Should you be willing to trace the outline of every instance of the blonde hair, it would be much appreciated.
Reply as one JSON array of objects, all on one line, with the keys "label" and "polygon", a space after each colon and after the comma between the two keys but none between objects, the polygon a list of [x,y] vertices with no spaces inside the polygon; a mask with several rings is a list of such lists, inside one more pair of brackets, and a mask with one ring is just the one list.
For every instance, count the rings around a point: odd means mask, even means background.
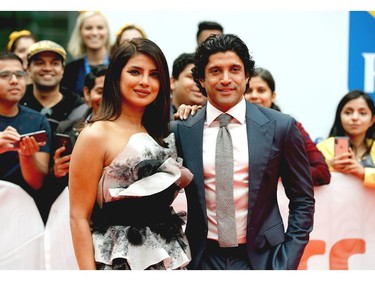
[{"label": "blonde hair", "polygon": [[68,48],[67,48],[72,57],[77,58],[83,56],[86,52],[86,48],[84,44],[83,40],[81,36],[81,29],[83,24],[85,20],[95,15],[101,15],[104,20],[107,29],[108,35],[107,41],[105,46],[107,50],[108,51],[109,51],[111,46],[110,37],[110,31],[108,21],[104,15],[104,14],[99,11],[83,11],[85,12],[81,12],[77,18],[76,23],[75,25],[68,44]]},{"label": "blonde hair", "polygon": [[112,57],[117,48],[121,45],[121,38],[123,33],[127,30],[136,30],[143,36],[141,37],[147,39],[147,36],[145,31],[139,26],[135,24],[131,23],[127,23],[121,27],[116,33],[116,38],[115,42],[112,46],[110,50],[110,57]]},{"label": "blonde hair", "polygon": [[120,38],[124,31],[131,29],[134,29],[140,32],[143,38],[147,38],[145,31],[139,26],[131,23],[127,23],[119,29],[116,33],[116,37],[119,38]]}]

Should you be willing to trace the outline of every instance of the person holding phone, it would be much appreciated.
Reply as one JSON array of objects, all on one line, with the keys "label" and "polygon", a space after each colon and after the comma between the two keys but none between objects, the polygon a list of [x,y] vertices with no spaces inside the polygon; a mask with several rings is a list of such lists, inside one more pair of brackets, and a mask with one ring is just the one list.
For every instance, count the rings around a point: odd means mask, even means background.
[{"label": "person holding phone", "polygon": [[42,186],[38,192],[38,202],[36,202],[42,217],[44,223],[47,222],[50,206],[61,192],[63,189],[54,183],[55,179],[53,173],[54,159],[52,156],[55,150],[55,142],[54,138],[56,129],[59,123],[64,120],[75,120],[82,117],[87,109],[87,105],[79,95],[61,86],[61,80],[64,74],[67,55],[65,50],[62,46],[51,40],[42,40],[30,45],[27,52],[28,66],[27,71],[32,83],[26,86],[26,91],[19,103],[24,106],[39,112],[47,117],[52,133],[51,152],[48,174],[45,178]]},{"label": "person holding phone", "polygon": [[[80,131],[87,122],[98,110],[101,103],[103,91],[105,75],[108,67],[105,65],[98,65],[100,66],[93,67],[91,72],[85,76],[83,92],[85,101],[88,107],[87,111],[81,119],[62,121],[56,129],[56,140],[60,140],[57,144],[57,149],[54,155],[54,175],[58,178],[66,176],[69,170],[69,163],[71,150],[69,154],[65,152],[68,147],[73,147],[78,137]],[[60,135],[65,134],[65,142],[68,142],[67,135],[70,139],[68,146],[64,145],[65,146],[60,145],[64,137]]]},{"label": "person holding phone", "polygon": [[[30,195],[36,199],[39,190],[48,171],[48,164],[50,155],[51,137],[51,132],[47,118],[38,112],[18,104],[25,92],[26,84],[26,73],[23,68],[23,62],[18,56],[10,52],[1,52],[0,55],[0,180],[8,181],[16,184],[23,188]],[[23,137],[21,135],[41,130],[45,130],[48,139],[39,139],[40,143],[31,135]]]},{"label": "person holding phone", "polygon": [[69,171],[71,153],[80,132],[80,131],[87,121],[91,118],[92,114],[96,113],[100,105],[102,97],[105,76],[107,69],[107,65],[102,65],[91,68],[92,70],[85,78],[83,91],[85,100],[88,107],[87,111],[82,118],[72,120],[68,119],[61,121],[55,130],[54,139],[54,146],[56,149],[53,155],[52,173],[50,172],[45,179],[44,185],[50,188],[44,189],[43,198],[39,203],[41,207],[43,220],[46,224],[48,218],[50,209],[55,200],[68,185]]},{"label": "person holding phone", "polygon": [[[363,181],[365,187],[375,188],[375,148],[373,144],[375,136],[375,111],[374,102],[369,95],[359,90],[353,90],[346,94],[340,101],[337,107],[334,121],[328,138],[318,143],[317,148],[322,152],[331,171],[339,172],[355,176]],[[335,137],[344,137],[348,137],[349,143],[349,149],[345,148],[340,154],[335,154],[336,146],[342,146],[342,143]]]}]

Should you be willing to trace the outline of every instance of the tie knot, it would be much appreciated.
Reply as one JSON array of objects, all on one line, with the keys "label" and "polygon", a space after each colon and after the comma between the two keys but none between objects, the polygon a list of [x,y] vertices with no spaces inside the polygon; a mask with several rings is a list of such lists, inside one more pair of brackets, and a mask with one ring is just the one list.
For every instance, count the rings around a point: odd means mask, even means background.
[{"label": "tie knot", "polygon": [[225,114],[221,114],[219,117],[220,127],[226,127],[230,122],[232,118],[232,116],[228,114],[224,113]]}]

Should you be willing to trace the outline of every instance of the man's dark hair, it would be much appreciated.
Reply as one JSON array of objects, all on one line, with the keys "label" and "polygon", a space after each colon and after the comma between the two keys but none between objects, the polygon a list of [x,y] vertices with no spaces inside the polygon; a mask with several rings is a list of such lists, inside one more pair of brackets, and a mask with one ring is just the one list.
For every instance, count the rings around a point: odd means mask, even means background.
[{"label": "man's dark hair", "polygon": [[96,78],[103,76],[105,76],[106,73],[108,68],[106,65],[100,65],[92,67],[92,71],[86,75],[84,82],[84,86],[88,88],[90,92],[94,87]]},{"label": "man's dark hair", "polygon": [[[248,49],[246,45],[238,36],[231,34],[223,34],[219,35],[210,35],[198,48],[195,54],[194,63],[194,67],[192,70],[194,80],[202,93],[207,96],[205,89],[201,85],[199,81],[200,79],[205,80],[205,68],[211,55],[221,52],[232,51],[236,53],[242,61],[245,69],[245,73],[249,75],[249,80],[254,74],[254,67],[255,63],[250,54]],[[246,91],[248,90],[249,84],[247,83],[246,87]]]},{"label": "man's dark hair", "polygon": [[204,22],[200,22],[198,26],[198,29],[196,37],[198,40],[198,38],[200,34],[203,30],[220,30],[223,34],[223,27],[219,23],[211,21],[202,21]]},{"label": "man's dark hair", "polygon": [[176,79],[178,79],[178,78],[181,73],[185,68],[188,64],[194,64],[194,53],[183,53],[176,58],[173,64],[172,73],[172,77]]},{"label": "man's dark hair", "polygon": [[1,62],[3,60],[14,60],[19,61],[23,66],[23,62],[21,58],[17,55],[11,52],[4,51],[0,51],[0,58]]}]

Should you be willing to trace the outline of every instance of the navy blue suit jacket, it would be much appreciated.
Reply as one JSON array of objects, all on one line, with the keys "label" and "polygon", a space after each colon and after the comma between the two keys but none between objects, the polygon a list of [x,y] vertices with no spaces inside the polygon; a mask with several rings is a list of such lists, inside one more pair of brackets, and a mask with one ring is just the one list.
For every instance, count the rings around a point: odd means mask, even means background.
[{"label": "navy blue suit jacket", "polygon": [[[273,269],[297,269],[305,247],[309,240],[309,234],[313,228],[313,217],[315,206],[312,181],[303,141],[294,119],[290,116],[276,111],[246,102],[246,118],[248,145],[249,179],[247,229],[247,250],[250,262],[255,270]],[[194,175],[193,181],[185,188],[188,206],[187,210],[188,216],[186,231],[192,255],[192,260],[189,265],[188,269],[198,269],[205,247],[208,232],[203,171],[202,149],[203,145],[203,130],[206,113],[206,106],[186,121],[173,121],[170,128],[175,134],[178,153],[183,159],[183,163]],[[278,181],[280,177],[285,188],[286,195],[290,199],[288,225],[284,226],[278,205],[277,198]]]}]

